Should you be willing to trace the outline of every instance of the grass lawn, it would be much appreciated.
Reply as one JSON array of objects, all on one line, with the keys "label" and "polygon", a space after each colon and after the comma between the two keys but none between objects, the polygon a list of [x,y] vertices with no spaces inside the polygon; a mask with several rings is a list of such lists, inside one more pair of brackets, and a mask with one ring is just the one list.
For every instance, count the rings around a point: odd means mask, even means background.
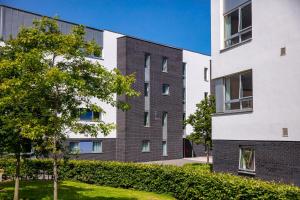
[{"label": "grass lawn", "polygon": [[[59,199],[64,200],[75,200],[79,199],[96,200],[160,200],[173,200],[175,199],[167,195],[151,193],[147,192],[116,188],[100,186],[71,181],[62,181],[59,186]],[[28,181],[26,182],[21,182],[20,197],[25,200],[33,199],[40,200],[47,200],[53,199],[52,191],[52,182],[48,181]],[[0,183],[0,200],[9,200],[13,199],[14,185],[13,181],[8,183]]]}]

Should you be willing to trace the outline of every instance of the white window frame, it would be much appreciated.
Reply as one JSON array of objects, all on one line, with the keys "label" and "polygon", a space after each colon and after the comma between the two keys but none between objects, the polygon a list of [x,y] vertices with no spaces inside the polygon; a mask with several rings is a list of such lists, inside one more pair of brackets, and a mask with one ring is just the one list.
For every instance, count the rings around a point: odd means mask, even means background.
[{"label": "white window frame", "polygon": [[[162,141],[162,147],[163,151],[162,155],[164,156],[168,156],[168,148],[167,141]],[[165,145],[165,150],[164,147],[164,143]]]},{"label": "white window frame", "polygon": [[[103,153],[103,142],[101,141],[93,141],[92,144],[92,153]],[[94,143],[99,143],[100,144],[100,148],[99,151],[94,151]]]},{"label": "white window frame", "polygon": [[[224,100],[225,112],[230,113],[230,112],[239,111],[249,111],[253,110],[253,96],[241,97],[242,93],[242,80],[241,78],[243,74],[250,72],[251,71],[246,71],[238,73],[239,77],[239,97],[238,99],[234,99],[226,100],[226,80],[232,76],[237,75],[235,74],[231,75],[224,78],[224,91],[225,89],[224,96]],[[226,108],[226,104],[237,103],[238,103],[239,101],[240,105],[239,109],[228,109]],[[252,108],[243,108],[243,102],[246,101],[252,101]],[[253,73],[251,70],[252,80],[252,95],[253,93]]]},{"label": "white window frame", "polygon": [[[224,45],[225,49],[239,44],[243,42],[246,42],[252,39],[252,37],[247,39],[243,41],[242,40],[241,36],[249,32],[252,32],[252,25],[243,29],[241,29],[242,25],[241,15],[241,11],[242,9],[250,4],[251,4],[252,7],[252,0],[249,1],[232,10],[224,14],[224,18],[223,16],[224,22]],[[229,15],[238,10],[238,19],[239,17],[238,22],[238,32],[233,35],[232,34],[229,38],[225,38],[225,33],[226,29],[225,27],[226,25],[225,20],[226,22],[225,18]],[[235,44],[227,44],[226,46],[226,43],[236,37],[240,38],[239,39],[239,42]]]},{"label": "white window frame", "polygon": [[167,73],[168,71],[168,58],[167,57],[163,57],[162,62],[162,72],[163,72]]},{"label": "white window frame", "polygon": [[[248,173],[255,174],[256,170],[256,155],[254,146],[240,146],[239,149],[239,164],[238,168],[239,172],[244,173]],[[249,169],[242,169],[241,166],[242,153],[243,149],[250,149],[252,150],[254,155],[253,156],[254,168],[253,170]]]},{"label": "white window frame", "polygon": [[[170,95],[170,85],[168,84],[163,84],[162,87],[162,94],[165,95]],[[167,91],[164,91],[164,87],[165,85],[167,89],[165,90]]]},{"label": "white window frame", "polygon": [[[145,153],[150,152],[151,151],[150,144],[150,140],[143,140],[142,143],[142,152]],[[147,146],[149,148],[145,149],[144,148],[144,144],[147,144]]]}]

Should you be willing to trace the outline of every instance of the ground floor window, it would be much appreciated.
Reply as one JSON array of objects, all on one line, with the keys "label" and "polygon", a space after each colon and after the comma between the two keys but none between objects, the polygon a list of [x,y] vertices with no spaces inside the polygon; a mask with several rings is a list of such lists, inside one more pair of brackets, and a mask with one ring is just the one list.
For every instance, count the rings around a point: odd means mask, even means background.
[{"label": "ground floor window", "polygon": [[70,153],[75,154],[80,152],[79,143],[80,142],[71,142],[70,141],[69,146]]},{"label": "ground floor window", "polygon": [[240,149],[239,165],[239,169],[240,171],[249,172],[255,172],[255,151],[254,147],[250,146],[241,146]]},{"label": "ground floor window", "polygon": [[142,152],[150,152],[150,141],[148,140],[144,140],[142,143]]},{"label": "ground floor window", "polygon": [[162,143],[163,152],[163,156],[167,156],[167,143],[168,142],[164,141]]},{"label": "ground floor window", "polygon": [[93,142],[92,148],[92,152],[95,153],[102,153],[102,141],[96,141],[98,142]]}]

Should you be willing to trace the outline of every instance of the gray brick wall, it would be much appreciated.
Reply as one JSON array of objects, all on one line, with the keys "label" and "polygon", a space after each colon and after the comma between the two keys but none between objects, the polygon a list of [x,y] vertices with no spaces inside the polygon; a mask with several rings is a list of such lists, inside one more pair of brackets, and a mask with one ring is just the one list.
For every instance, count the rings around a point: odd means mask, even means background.
[{"label": "gray brick wall", "polygon": [[73,138],[66,141],[68,147],[70,142],[90,141],[97,141],[101,140],[102,142],[102,153],[86,153],[73,155],[69,155],[71,159],[88,160],[115,160],[116,158],[116,139],[112,138],[94,139],[73,139]]},{"label": "gray brick wall", "polygon": [[[183,113],[182,98],[182,50],[168,47],[129,37],[122,37],[118,39],[118,68],[125,74],[130,74],[135,73],[137,82],[133,85],[136,90],[141,92],[141,96],[134,98],[127,99],[124,97],[117,97],[121,100],[125,100],[132,105],[131,109],[125,113],[118,110],[117,117],[117,159],[124,161],[145,161],[182,158],[182,117]],[[150,78],[150,127],[144,127],[144,97],[143,93],[144,87],[144,59],[145,53],[149,53],[151,57]],[[161,117],[163,111],[168,112],[168,157],[162,157],[162,121]],[[142,140],[150,140],[151,146],[151,151],[147,153],[142,153]],[[170,84],[170,96],[162,96],[162,83]],[[163,57],[168,57],[168,73],[161,72],[162,61]],[[157,119],[155,119],[155,112],[157,112]]]},{"label": "gray brick wall", "polygon": [[214,150],[213,154],[214,158],[214,166],[213,164],[214,171],[218,171],[229,172],[234,174],[238,174],[239,156],[239,147],[242,145],[250,145],[255,148],[256,172],[255,177],[267,180],[272,180],[284,182],[289,183],[293,183],[300,186],[300,142],[276,141],[242,141],[220,140],[214,140],[213,142]]}]

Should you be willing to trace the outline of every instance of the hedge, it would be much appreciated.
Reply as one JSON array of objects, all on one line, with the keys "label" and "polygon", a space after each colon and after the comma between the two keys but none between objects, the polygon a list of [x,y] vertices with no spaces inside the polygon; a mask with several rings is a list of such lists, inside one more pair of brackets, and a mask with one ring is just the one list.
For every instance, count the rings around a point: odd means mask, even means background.
[{"label": "hedge", "polygon": [[[294,186],[264,181],[248,178],[244,178],[228,174],[220,173],[214,173],[207,171],[207,166],[202,169],[196,169],[190,166],[182,167],[132,163],[111,162],[97,161],[82,161],[72,160],[65,163],[60,161],[59,172],[61,180],[74,180],[94,184],[124,188],[131,188],[139,190],[161,193],[167,193],[171,194],[178,199],[210,199],[215,200],[220,199],[224,200],[231,199],[291,199],[300,199],[300,188]],[[37,174],[42,171],[52,172],[52,165],[50,160],[28,160],[22,163],[22,175],[25,177],[37,178]],[[14,160],[0,160],[0,168],[4,168],[8,176],[12,176],[14,171],[15,164]]]}]

